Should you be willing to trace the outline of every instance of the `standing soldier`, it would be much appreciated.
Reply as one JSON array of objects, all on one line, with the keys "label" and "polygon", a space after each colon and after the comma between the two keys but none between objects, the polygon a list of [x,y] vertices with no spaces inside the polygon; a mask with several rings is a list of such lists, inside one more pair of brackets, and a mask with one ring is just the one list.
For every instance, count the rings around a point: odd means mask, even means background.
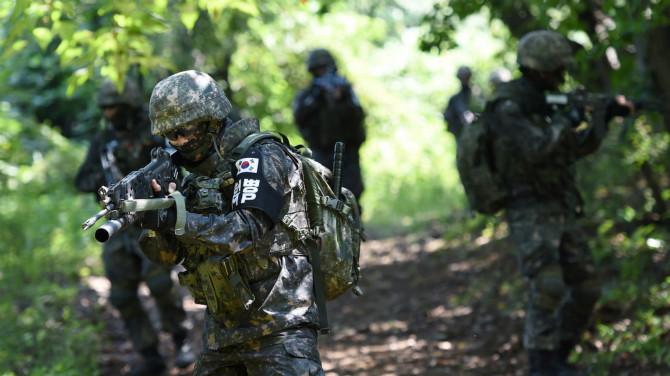
[{"label": "standing soldier", "polygon": [[471,69],[466,66],[461,66],[457,71],[457,77],[460,83],[461,87],[460,91],[451,97],[443,113],[443,118],[447,124],[447,130],[454,135],[457,145],[463,128],[474,121],[476,114],[481,112],[484,102],[481,91],[478,86],[472,86],[470,82],[472,75]]},{"label": "standing soldier", "polygon": [[365,129],[363,124],[364,112],[349,82],[337,73],[337,68],[334,58],[328,50],[320,48],[310,51],[307,60],[307,67],[313,78],[310,86],[301,90],[295,97],[293,103],[294,118],[300,132],[313,153],[313,158],[323,165],[329,168],[333,168],[333,155],[335,143],[340,141],[345,143],[342,171],[342,185],[350,190],[359,202],[364,188],[360,167],[359,150],[366,137]]},{"label": "standing soldier", "polygon": [[489,81],[491,88],[491,94],[495,94],[500,84],[510,81],[512,77],[510,71],[506,68],[502,67],[497,69],[491,73],[489,77]]},{"label": "standing soldier", "polygon": [[[312,268],[307,256],[309,252],[293,231],[308,226],[306,199],[300,161],[290,154],[275,140],[266,139],[256,142],[241,155],[234,152],[247,136],[259,131],[258,118],[246,118],[234,123],[229,118],[231,105],[220,86],[207,74],[192,70],[175,74],[159,82],[154,89],[150,101],[151,130],[154,135],[165,136],[176,150],[178,163],[190,172],[182,184],[185,201],[185,225],[175,229],[178,214],[174,208],[145,212],[140,221],[145,230],[140,241],[141,248],[151,260],[168,265],[182,264],[186,270],[179,275],[180,283],[188,288],[197,303],[207,305],[202,335],[202,351],[196,363],[194,375],[324,375],[317,346],[318,313],[314,297]],[[159,197],[165,194],[154,180],[154,189]]]},{"label": "standing soldier", "polygon": [[[158,351],[158,337],[147,314],[143,309],[137,293],[140,282],[144,280],[155,300],[160,313],[162,329],[171,334],[176,350],[175,365],[184,369],[196,360],[187,339],[186,314],[182,306],[182,300],[170,276],[171,268],[151,263],[140,250],[138,240],[142,229],[137,225],[131,225],[103,245],[103,258],[105,273],[111,284],[110,302],[120,313],[127,333],[135,348],[143,357],[143,361],[127,374],[132,376],[159,375],[166,369],[165,361]],[[87,156],[76,177],[75,186],[79,191],[97,193],[99,187],[117,182],[126,175],[147,165],[151,161],[150,152],[154,147],[166,146],[160,137],[153,136],[148,132],[149,122],[147,110],[138,87],[132,80],[126,80],[122,95],[111,81],[105,81],[98,91],[98,105],[109,125],[95,135],[90,144]]]},{"label": "standing soldier", "polygon": [[530,285],[524,336],[524,345],[529,354],[530,376],[575,376],[584,374],[567,362],[568,355],[579,341],[591,318],[592,310],[600,295],[600,285],[592,252],[577,220],[583,216],[583,200],[575,182],[574,167],[577,160],[597,150],[603,140],[606,124],[612,117],[629,115],[635,108],[620,95],[608,105],[605,124],[594,124],[586,129],[578,128],[583,120],[583,111],[593,109],[571,109],[561,112],[546,103],[544,91],[555,91],[565,80],[566,68],[573,63],[571,45],[561,34],[549,31],[535,31],[527,34],[519,41],[517,60],[523,77],[500,85],[496,93],[487,105],[486,114],[495,136],[493,143],[494,160],[508,194],[506,213],[512,239],[516,243],[520,270]]}]

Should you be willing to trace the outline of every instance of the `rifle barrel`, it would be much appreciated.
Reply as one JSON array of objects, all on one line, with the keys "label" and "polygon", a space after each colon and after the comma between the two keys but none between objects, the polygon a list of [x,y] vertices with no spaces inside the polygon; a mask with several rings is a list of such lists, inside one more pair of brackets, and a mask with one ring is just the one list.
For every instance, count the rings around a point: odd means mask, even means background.
[{"label": "rifle barrel", "polygon": [[97,229],[95,233],[95,237],[98,242],[103,243],[107,242],[115,233],[121,230],[126,227],[127,221],[125,217],[120,217],[120,218],[108,221]]}]

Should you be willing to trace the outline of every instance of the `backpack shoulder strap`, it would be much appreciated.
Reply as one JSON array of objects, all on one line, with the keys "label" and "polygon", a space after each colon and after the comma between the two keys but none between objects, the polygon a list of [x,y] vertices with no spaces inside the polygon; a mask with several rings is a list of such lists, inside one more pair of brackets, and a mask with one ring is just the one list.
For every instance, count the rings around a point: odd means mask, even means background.
[{"label": "backpack shoulder strap", "polygon": [[281,138],[270,131],[265,131],[263,132],[259,132],[253,133],[247,136],[235,147],[231,153],[231,159],[238,160],[251,146],[260,141],[264,139],[273,139],[277,141],[282,142],[286,136],[279,134],[284,137]]}]

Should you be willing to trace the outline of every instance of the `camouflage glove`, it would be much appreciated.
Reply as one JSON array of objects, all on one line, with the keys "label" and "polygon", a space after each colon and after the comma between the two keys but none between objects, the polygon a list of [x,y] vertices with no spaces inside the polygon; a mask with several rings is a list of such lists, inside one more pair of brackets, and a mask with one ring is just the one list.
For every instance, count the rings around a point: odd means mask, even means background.
[{"label": "camouflage glove", "polygon": [[[629,107],[620,105],[613,99],[607,106],[605,119],[607,123],[614,117],[620,116],[623,117],[630,115],[631,111]],[[638,105],[635,106],[638,107]]]}]

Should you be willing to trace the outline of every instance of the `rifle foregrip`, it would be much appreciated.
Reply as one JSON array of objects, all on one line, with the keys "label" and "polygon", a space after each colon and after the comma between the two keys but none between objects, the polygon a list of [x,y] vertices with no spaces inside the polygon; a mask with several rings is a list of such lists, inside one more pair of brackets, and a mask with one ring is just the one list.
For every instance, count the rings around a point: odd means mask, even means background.
[{"label": "rifle foregrip", "polygon": [[341,181],[342,177],[342,168],[344,148],[344,142],[336,142],[334,150],[333,169],[333,190],[336,196],[339,197],[342,185]]}]

